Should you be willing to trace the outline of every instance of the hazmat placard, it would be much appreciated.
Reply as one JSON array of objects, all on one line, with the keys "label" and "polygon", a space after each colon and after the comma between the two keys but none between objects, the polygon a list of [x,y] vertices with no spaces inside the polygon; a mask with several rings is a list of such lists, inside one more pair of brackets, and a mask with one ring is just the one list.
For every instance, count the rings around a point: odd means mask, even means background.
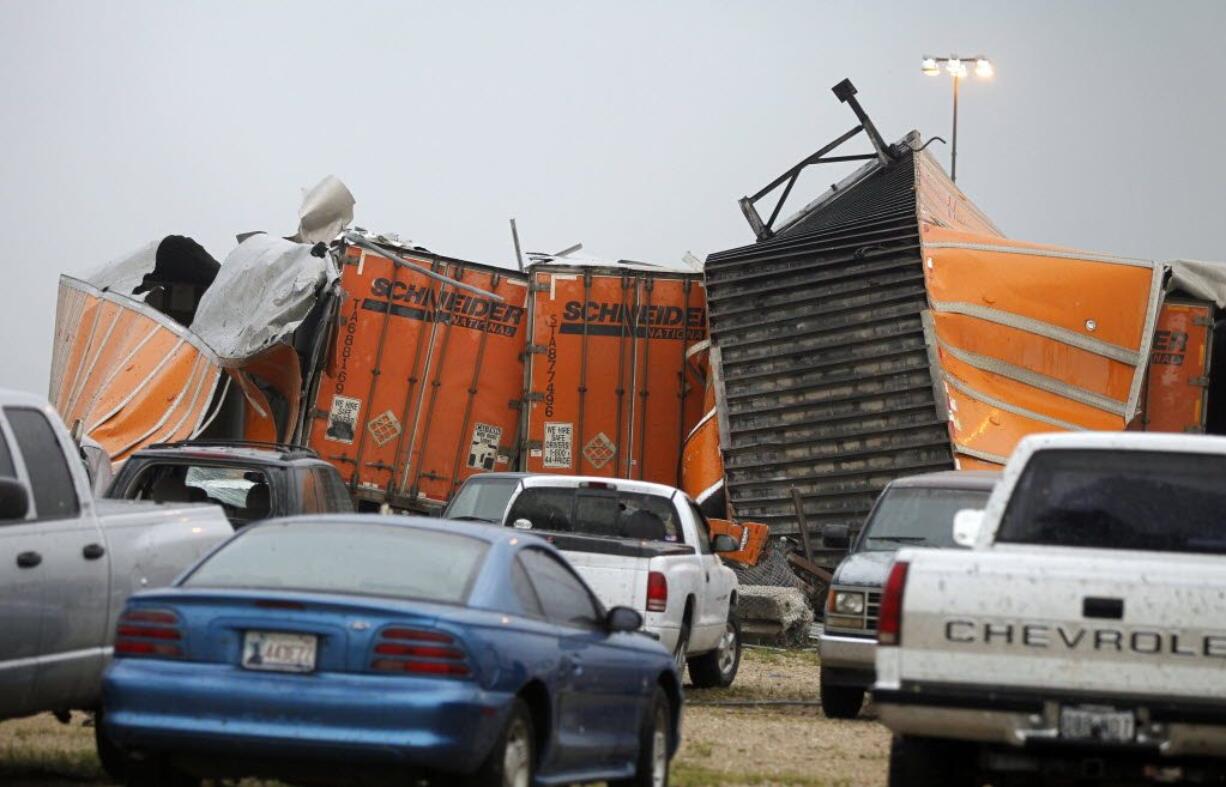
[{"label": "hazmat placard", "polygon": [[391,409],[390,409],[371,420],[367,425],[368,430],[377,445],[382,446],[398,436],[401,431],[401,424]]},{"label": "hazmat placard", "polygon": [[543,466],[547,468],[568,468],[572,467],[573,424],[568,422],[546,422],[544,426],[543,453]]},{"label": "hazmat placard", "polygon": [[498,449],[503,430],[500,426],[493,425],[477,422],[474,427],[471,440],[468,461],[468,467],[482,469],[488,471],[493,469],[498,458]]},{"label": "hazmat placard", "polygon": [[332,401],[325,438],[333,441],[352,445],[356,431],[361,402],[356,398],[334,395]]},{"label": "hazmat placard", "polygon": [[616,454],[616,446],[606,434],[600,432],[586,444],[583,450],[584,456],[595,469],[602,469]]}]

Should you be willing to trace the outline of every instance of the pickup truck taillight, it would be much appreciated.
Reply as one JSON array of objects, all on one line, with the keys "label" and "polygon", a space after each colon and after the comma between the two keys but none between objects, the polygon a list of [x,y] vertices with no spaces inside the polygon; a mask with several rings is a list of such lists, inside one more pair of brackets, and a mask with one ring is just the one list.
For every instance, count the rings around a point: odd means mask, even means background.
[{"label": "pickup truck taillight", "polygon": [[896,646],[901,644],[901,621],[903,600],[909,565],[906,561],[896,561],[893,565],[886,581],[879,610],[878,635],[878,645],[883,646]]},{"label": "pickup truck taillight", "polygon": [[648,575],[646,610],[650,612],[664,612],[667,606],[668,594],[668,585],[666,576],[662,572],[652,571]]},{"label": "pickup truck taillight", "polygon": [[119,618],[113,653],[115,657],[140,656],[158,658],[179,658],[183,656],[180,620],[177,614],[171,610],[138,608],[125,611]]},{"label": "pickup truck taillight", "polygon": [[370,666],[373,671],[428,676],[466,678],[471,677],[471,671],[467,663],[467,655],[461,644],[452,636],[443,632],[395,627],[381,630],[373,650],[374,656]]}]

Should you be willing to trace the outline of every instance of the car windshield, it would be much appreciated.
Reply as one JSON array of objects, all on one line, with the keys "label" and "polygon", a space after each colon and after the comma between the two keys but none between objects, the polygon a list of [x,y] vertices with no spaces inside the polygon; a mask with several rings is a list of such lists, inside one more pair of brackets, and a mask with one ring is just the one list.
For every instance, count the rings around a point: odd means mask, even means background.
[{"label": "car windshield", "polygon": [[185,587],[273,589],[356,595],[370,595],[464,604],[489,544],[469,536],[388,524],[302,521],[255,526],[221,548],[198,567],[182,583]]},{"label": "car windshield", "polygon": [[509,502],[519,482],[517,478],[472,478],[463,484],[460,490],[447,507],[443,518],[455,520],[481,521],[495,523],[501,523]]},{"label": "car windshield", "polygon": [[516,498],[507,517],[507,524],[520,528],[600,536],[681,543],[684,539],[674,506],[668,497],[603,488],[590,487],[570,488],[528,487]]},{"label": "car windshield", "polygon": [[1012,494],[996,537],[997,542],[1076,547],[1226,554],[1226,521],[1221,514],[1226,508],[1226,457],[1199,453],[1089,450],[1046,450],[1035,453],[1028,462]]},{"label": "car windshield", "polygon": [[862,547],[863,551],[894,551],[904,546],[953,547],[952,526],[954,515],[962,509],[983,509],[991,491],[952,488],[894,487],[887,490],[875,508]]}]

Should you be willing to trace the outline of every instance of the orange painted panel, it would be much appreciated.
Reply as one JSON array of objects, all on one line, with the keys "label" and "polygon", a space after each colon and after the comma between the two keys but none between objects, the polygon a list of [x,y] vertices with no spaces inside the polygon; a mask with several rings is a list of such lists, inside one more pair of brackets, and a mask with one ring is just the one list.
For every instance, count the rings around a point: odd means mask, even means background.
[{"label": "orange painted panel", "polygon": [[1053,247],[955,231],[924,224],[923,231],[926,282],[930,299],[935,303],[958,302],[987,307],[1047,323],[1090,338],[1134,350],[1141,348],[1149,306],[1153,271],[1147,267],[1080,259],[955,248],[929,248],[931,244],[968,243],[1063,254],[1091,254]]},{"label": "orange painted panel", "polygon": [[720,438],[713,380],[709,378],[703,402],[708,414],[689,433],[683,447],[681,477],[681,488],[696,500],[705,492],[724,480],[724,468],[719,444]]},{"label": "orange painted panel", "polygon": [[[329,363],[318,383],[308,443],[337,466],[344,478],[354,484],[360,497],[401,507],[431,508],[445,502],[464,479],[479,472],[511,469],[519,422],[518,402],[522,394],[524,377],[522,356],[526,339],[527,279],[515,272],[459,261],[409,256],[410,267],[352,247],[342,267],[341,282],[345,295]],[[422,270],[429,269],[501,297],[502,301],[474,294],[427,276]]]},{"label": "orange painted panel", "polygon": [[916,193],[917,209],[921,222],[987,235],[1001,236],[999,229],[950,179],[928,150],[917,152],[913,158],[916,169]]},{"label": "orange painted panel", "polygon": [[523,466],[530,471],[632,478],[678,485],[682,444],[688,426],[700,418],[704,388],[686,372],[687,350],[706,337],[705,294],[697,275],[633,270],[546,265],[534,267],[533,342],[542,351],[531,354],[528,453]]},{"label": "orange painted panel", "polygon": [[711,539],[718,535],[728,535],[736,540],[740,545],[740,549],[734,552],[721,553],[720,558],[746,566],[752,566],[757,564],[769,538],[770,532],[769,526],[761,523],[749,522],[734,522],[726,519],[708,518]]},{"label": "orange painted panel", "polygon": [[1016,328],[989,322],[964,315],[934,313],[933,318],[941,341],[961,350],[992,358],[1110,398],[1122,406],[1127,402],[1135,371],[1134,366]]},{"label": "orange painted panel", "polygon": [[1178,432],[1194,432],[1203,430],[1206,414],[1205,399],[1208,388],[1196,379],[1207,377],[1211,352],[1210,344],[1212,313],[1212,304],[1168,301],[1159,312],[1150,359],[1145,392],[1139,419],[1145,431]]},{"label": "orange painted panel", "polygon": [[1125,424],[1122,417],[1001,376],[982,371],[963,363],[942,351],[938,356],[945,372],[981,394],[998,401],[1087,429],[1100,430],[1122,430]]},{"label": "orange painted panel", "polygon": [[83,433],[98,441],[114,461],[121,461],[134,451],[150,443],[187,438],[201,425],[222,373],[214,356],[193,340],[186,329],[142,303],[113,294],[103,295],[89,285],[69,277],[61,277],[49,397],[70,427],[80,422]]}]

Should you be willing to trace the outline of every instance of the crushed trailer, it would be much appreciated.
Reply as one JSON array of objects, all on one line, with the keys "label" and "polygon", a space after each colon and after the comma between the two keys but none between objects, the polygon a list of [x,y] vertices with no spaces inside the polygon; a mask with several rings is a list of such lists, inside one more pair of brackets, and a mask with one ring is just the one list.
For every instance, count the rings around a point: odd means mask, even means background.
[{"label": "crushed trailer", "polygon": [[[1021,437],[1035,432],[1133,429],[1226,433],[1226,383],[1226,366],[1212,364],[1226,298],[1226,265],[1191,262],[1160,263],[1011,240],[945,175],[916,132],[887,145],[844,80],[833,92],[854,111],[858,124],[740,204],[757,242],[709,255],[705,264],[717,428],[729,508],[735,516],[767,523],[774,534],[798,534],[801,518],[817,537],[825,524],[847,525],[855,535],[879,490],[895,477],[944,469],[999,468]],[[780,221],[781,211],[803,169],[848,161],[864,163],[791,218]],[[868,139],[870,151],[846,156],[838,147],[859,136]],[[758,212],[758,203],[773,192],[781,194],[767,219]],[[836,562],[842,550],[827,550],[820,562]]]}]

